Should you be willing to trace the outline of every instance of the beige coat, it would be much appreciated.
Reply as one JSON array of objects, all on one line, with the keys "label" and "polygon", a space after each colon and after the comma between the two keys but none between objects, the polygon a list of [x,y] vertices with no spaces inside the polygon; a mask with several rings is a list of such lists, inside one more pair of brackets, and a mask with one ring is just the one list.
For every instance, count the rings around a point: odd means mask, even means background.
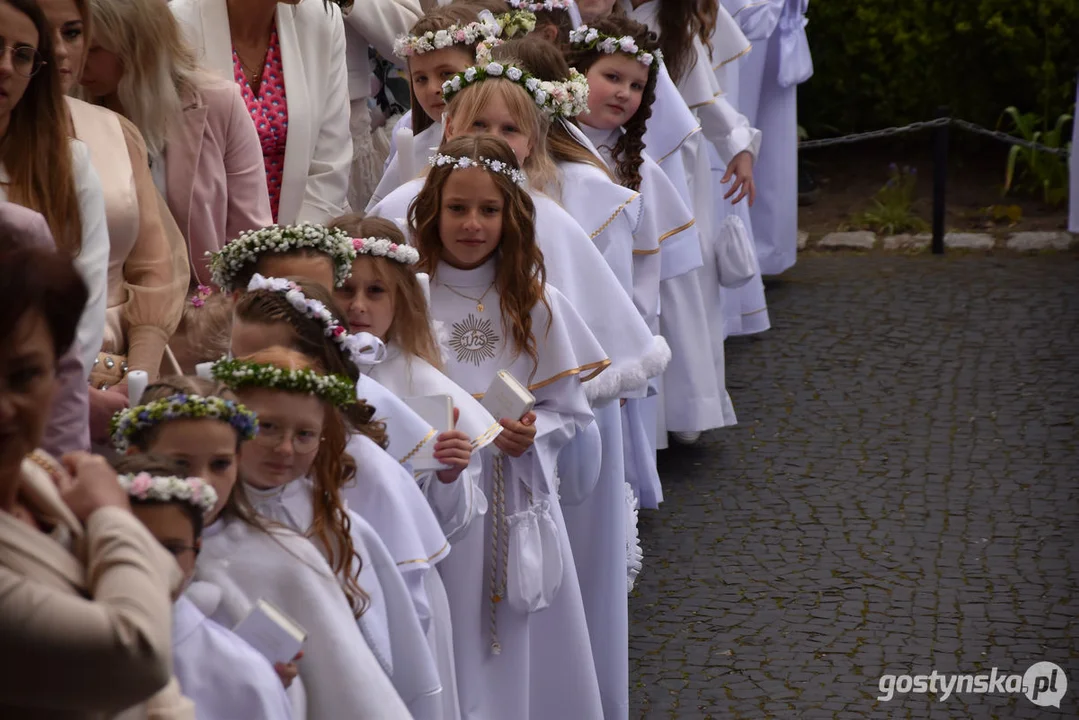
[{"label": "beige coat", "polygon": [[169,705],[179,711],[165,715],[142,709],[143,717],[194,718],[193,709],[171,681],[171,592],[182,579],[176,563],[131,513],[117,508],[99,508],[83,526],[61,500],[54,478],[66,477],[53,459],[40,451],[23,461],[22,499],[56,529],[46,536],[6,512],[0,512],[0,649],[6,660],[0,676],[0,718],[7,720],[86,720],[111,717],[165,689],[170,697],[154,698],[155,704]]}]

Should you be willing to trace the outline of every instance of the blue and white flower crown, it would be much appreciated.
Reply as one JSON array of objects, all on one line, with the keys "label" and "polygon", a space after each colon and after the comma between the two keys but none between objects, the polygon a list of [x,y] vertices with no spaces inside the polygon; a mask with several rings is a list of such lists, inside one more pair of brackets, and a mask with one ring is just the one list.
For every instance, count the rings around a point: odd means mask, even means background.
[{"label": "blue and white flower crown", "polygon": [[355,404],[357,400],[355,383],[344,375],[324,375],[309,369],[289,369],[270,364],[238,359],[222,359],[212,364],[211,373],[213,378],[223,383],[233,391],[251,388],[271,389],[302,394],[314,395],[324,401],[341,408]]},{"label": "blue and white flower crown", "polygon": [[572,118],[587,110],[589,87],[586,78],[574,68],[570,68],[570,78],[564,82],[542,81],[526,70],[513,65],[493,61],[468,68],[464,72],[456,74],[442,85],[443,99],[448,103],[452,97],[466,87],[493,78],[502,78],[513,82],[524,88],[542,112],[549,117]]},{"label": "blue and white flower crown", "polygon": [[344,231],[312,223],[305,223],[281,227],[277,225],[241,233],[239,237],[229,242],[217,253],[208,252],[213,282],[226,292],[233,290],[233,279],[248,265],[256,262],[265,253],[283,253],[302,248],[323,252],[330,256],[334,265],[336,287],[340,287],[351,274],[351,266],[355,256],[350,237]]},{"label": "blue and white flower crown", "polygon": [[386,350],[380,339],[368,333],[351,334],[336,320],[332,312],[320,301],[306,297],[301,286],[291,280],[276,278],[267,278],[256,272],[248,284],[247,291],[252,292],[261,290],[283,294],[291,306],[308,318],[319,321],[324,326],[324,334],[335,342],[343,355],[357,365],[364,364],[376,364],[385,358]]},{"label": "blue and white flower crown", "polygon": [[230,424],[242,440],[249,440],[256,436],[258,425],[256,415],[241,404],[215,396],[206,397],[183,393],[178,393],[151,402],[122,410],[114,415],[110,422],[110,435],[115,448],[122,453],[127,450],[135,434],[169,420],[183,420],[214,419]]},{"label": "blue and white flower crown", "polygon": [[468,156],[457,157],[441,153],[437,153],[429,159],[429,164],[433,167],[439,167],[452,166],[452,169],[466,169],[477,168],[504,175],[520,186],[524,186],[527,182],[527,178],[524,172],[504,162],[484,157],[473,158]]},{"label": "blue and white flower crown", "polygon": [[155,476],[146,472],[118,475],[118,482],[132,499],[155,502],[182,502],[192,505],[204,516],[208,515],[216,505],[218,496],[214,488],[202,479],[197,477],[181,478],[173,476]]},{"label": "blue and white flower crown", "polygon": [[651,67],[654,61],[662,61],[662,54],[658,49],[653,52],[642,51],[633,37],[629,36],[615,37],[601,33],[597,30],[586,25],[582,25],[576,29],[571,31],[569,35],[571,47],[589,50],[593,49],[606,54],[612,54],[619,52],[631,55],[644,66]]}]

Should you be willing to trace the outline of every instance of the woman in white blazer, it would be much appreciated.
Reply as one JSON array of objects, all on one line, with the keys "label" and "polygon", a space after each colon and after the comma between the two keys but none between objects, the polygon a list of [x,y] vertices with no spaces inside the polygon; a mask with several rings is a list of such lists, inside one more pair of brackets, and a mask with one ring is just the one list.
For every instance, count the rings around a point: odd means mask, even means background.
[{"label": "woman in white blazer", "polygon": [[323,0],[302,0],[288,4],[270,0],[174,0],[169,4],[204,66],[239,85],[261,139],[273,213],[276,223],[324,222],[345,212],[352,150],[349,122],[349,100],[342,15],[336,4]]}]

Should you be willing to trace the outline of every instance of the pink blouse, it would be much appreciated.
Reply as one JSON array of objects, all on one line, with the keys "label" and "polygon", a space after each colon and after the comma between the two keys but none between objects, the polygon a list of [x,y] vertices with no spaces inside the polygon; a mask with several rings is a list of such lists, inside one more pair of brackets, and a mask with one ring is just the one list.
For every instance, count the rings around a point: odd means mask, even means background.
[{"label": "pink blouse", "polygon": [[241,90],[243,98],[257,130],[262,147],[273,221],[277,222],[283,173],[288,124],[288,113],[285,90],[282,60],[276,27],[272,33],[262,73],[258,97],[251,88],[238,55],[233,49],[234,78]]}]

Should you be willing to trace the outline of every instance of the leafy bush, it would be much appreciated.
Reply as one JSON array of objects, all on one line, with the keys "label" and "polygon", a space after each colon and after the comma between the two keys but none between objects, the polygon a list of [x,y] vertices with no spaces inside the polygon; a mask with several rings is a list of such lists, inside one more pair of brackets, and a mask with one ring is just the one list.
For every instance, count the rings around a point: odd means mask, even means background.
[{"label": "leafy bush", "polygon": [[954,115],[992,128],[1004,107],[1014,106],[1050,119],[1071,111],[1074,103],[1079,54],[1079,0],[821,0],[809,4],[808,33],[816,74],[799,90],[799,119],[814,137],[877,128],[935,117],[938,106],[947,105]]},{"label": "leafy bush", "polygon": [[[1005,194],[1014,188],[1040,197],[1043,203],[1051,207],[1061,205],[1068,197],[1068,168],[1066,159],[1060,156],[1021,146],[1015,145],[1009,149],[1003,190]],[[1071,143],[1064,142],[1063,128],[1073,118],[1066,114],[1060,116],[1050,130],[1041,130],[1045,123],[1034,113],[1021,113],[1013,106],[1006,109],[1004,115],[1012,122],[1014,134],[1028,141],[1038,143],[1050,148],[1070,147]]]},{"label": "leafy bush", "polygon": [[906,166],[902,168],[893,163],[889,167],[889,180],[873,197],[871,207],[855,216],[852,221],[858,226],[888,235],[892,235],[905,232],[921,232],[927,230],[929,226],[913,212],[917,174],[915,168]]}]

